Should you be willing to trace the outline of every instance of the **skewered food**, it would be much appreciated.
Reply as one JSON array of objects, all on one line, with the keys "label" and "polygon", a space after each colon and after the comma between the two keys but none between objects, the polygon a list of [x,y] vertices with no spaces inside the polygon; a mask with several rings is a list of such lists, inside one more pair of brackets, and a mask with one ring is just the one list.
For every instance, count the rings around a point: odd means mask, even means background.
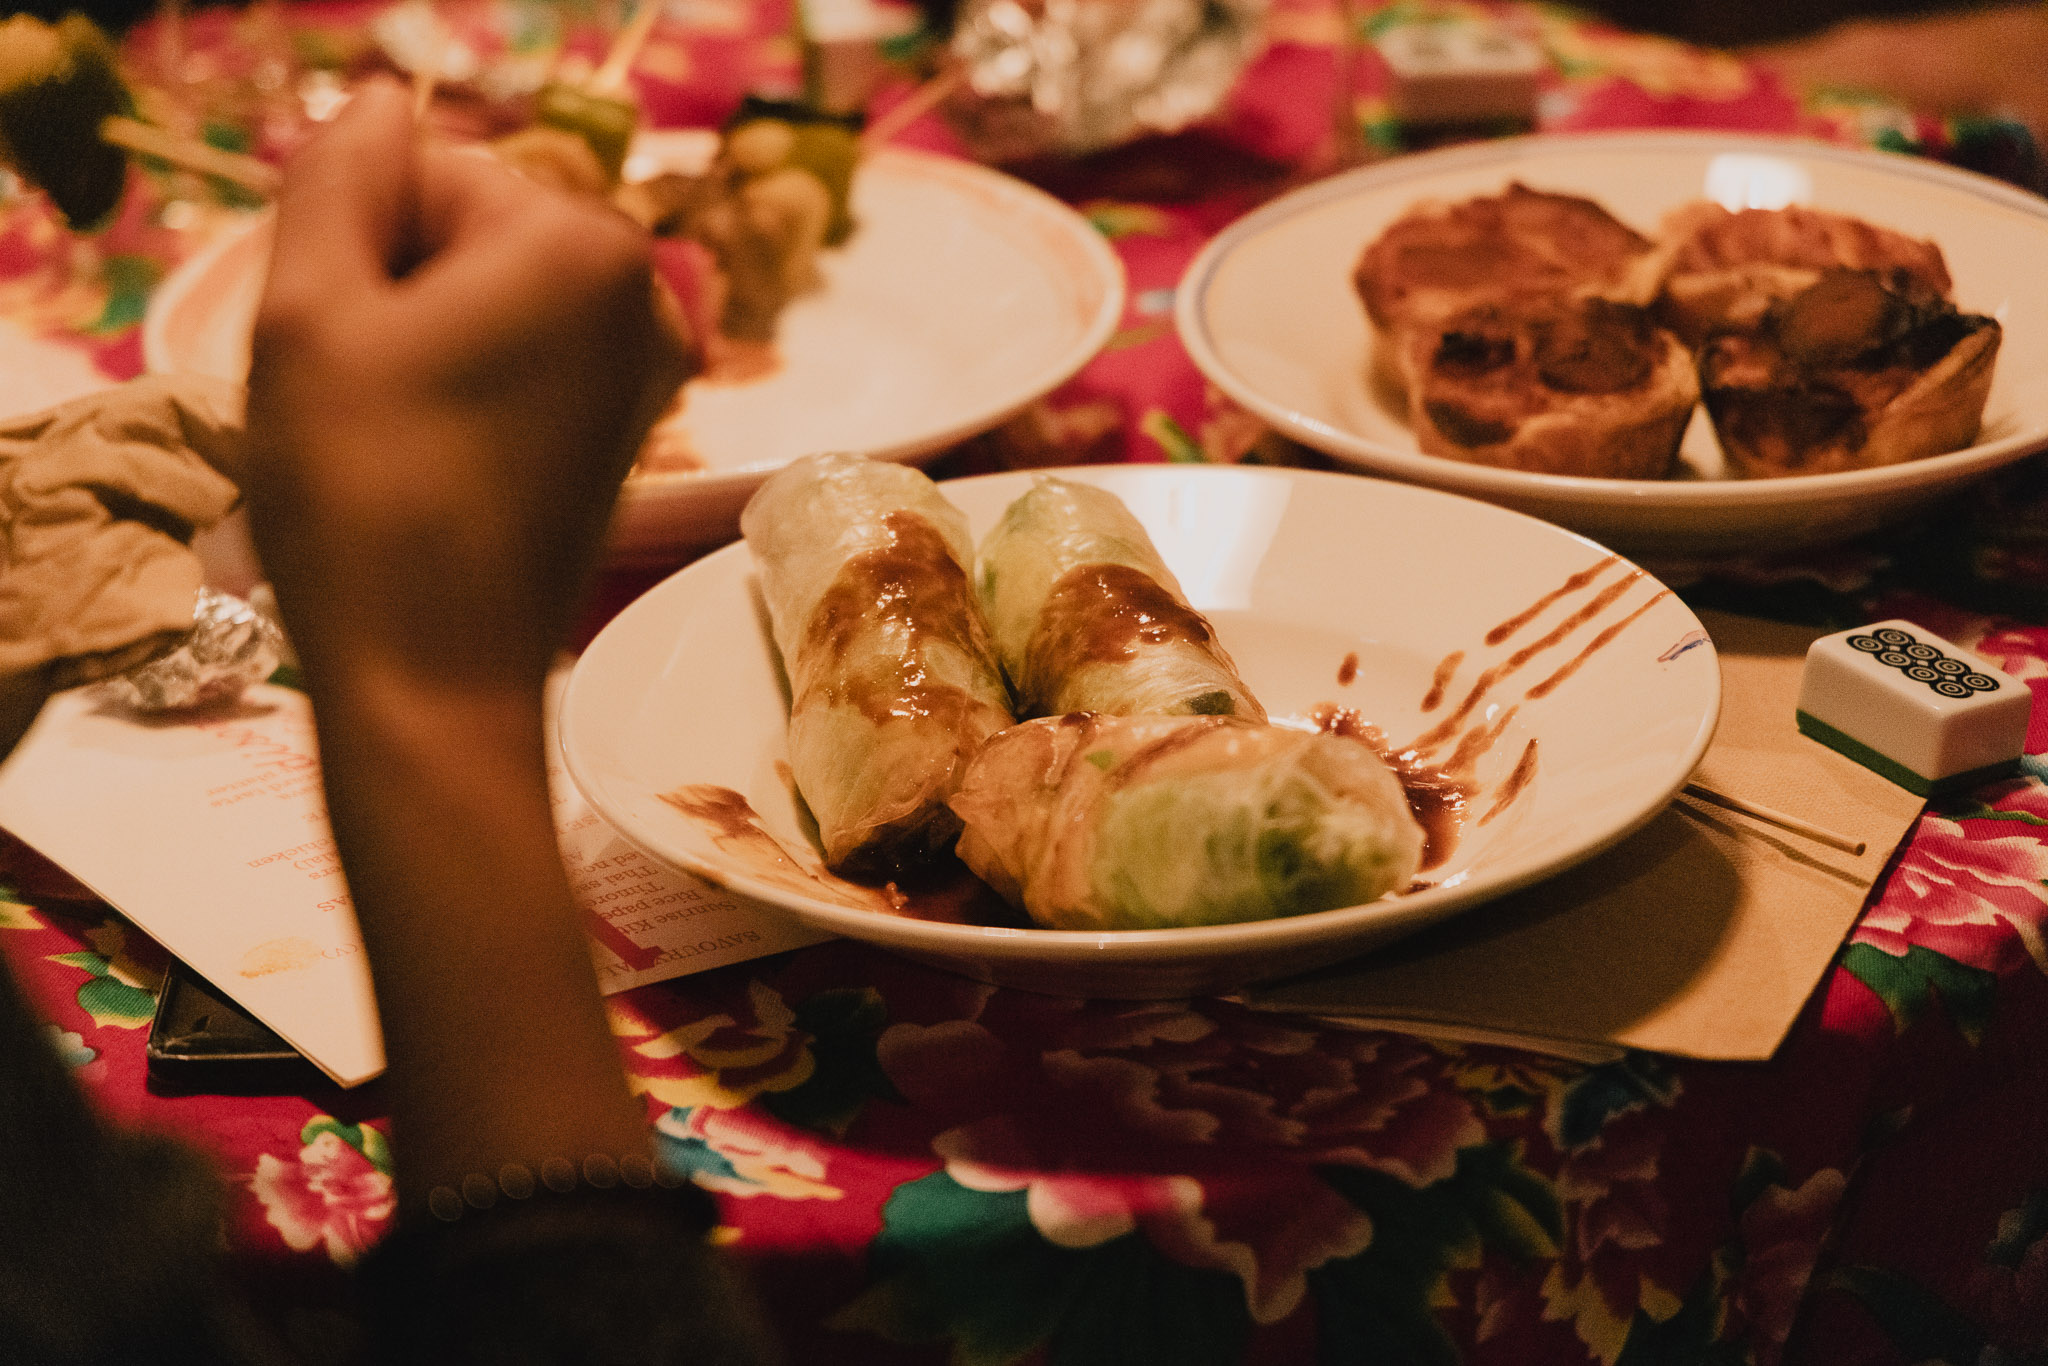
[{"label": "skewered food", "polygon": [[1699,392],[1691,356],[1672,334],[1657,326],[1641,308],[1596,298],[1553,298],[1480,304],[1409,338],[1410,418],[1420,447],[1429,453],[1480,463],[1552,474],[1650,479],[1668,476]]},{"label": "skewered food", "polygon": [[948,851],[961,827],[947,803],[970,759],[988,738],[1011,723],[1008,698],[974,605],[967,570],[973,550],[964,518],[923,474],[903,466],[837,454],[799,460],[770,477],[741,516],[791,690],[789,750],[795,785],[816,818],[827,862],[836,872],[891,877]]},{"label": "skewered food", "polygon": [[1090,930],[1159,928],[1255,920],[1361,904],[1409,884],[1421,860],[1424,838],[1397,779],[1369,747],[1348,737],[1255,724],[1223,716],[1115,717],[1081,714],[1027,721],[991,739],[971,765],[952,806],[966,825],[959,852],[970,868],[1041,926]]},{"label": "skewered food", "polygon": [[1209,623],[1190,606],[1141,525],[1113,494],[1093,486],[1046,477],[1011,505],[980,547],[976,588],[995,648],[1023,715],[1038,716],[1087,711],[1113,715],[1168,714],[1230,715],[1263,722],[1267,715],[1237,673]]},{"label": "skewered food", "polygon": [[749,99],[726,127],[717,157],[703,175],[666,174],[618,188],[618,205],[660,237],[688,239],[708,249],[718,276],[712,287],[710,368],[713,377],[737,381],[773,371],[776,363],[772,347],[783,312],[792,301],[821,284],[818,261],[821,249],[844,242],[854,228],[847,200],[859,152],[854,122],[793,105]]},{"label": "skewered food", "polygon": [[129,151],[223,180],[262,199],[275,193],[280,178],[275,168],[254,158],[218,149],[196,138],[180,136],[131,117],[134,103],[119,74],[112,45],[87,17],[72,13],[53,26],[23,14],[0,23],[0,159],[30,184],[43,190],[74,230],[91,231],[109,222],[123,195]]},{"label": "skewered food", "polygon": [[617,183],[640,117],[638,106],[623,90],[614,92],[580,84],[552,81],[541,88],[536,101],[536,126],[557,130],[576,136],[592,151],[603,171],[607,185]]},{"label": "skewered food", "polygon": [[97,27],[83,15],[71,14],[53,26],[19,13],[0,23],[0,158],[30,183],[42,188],[72,227],[86,230],[100,225],[113,214],[126,184],[127,154],[103,140],[99,131],[106,118],[133,114],[133,102],[119,75],[111,45]]}]

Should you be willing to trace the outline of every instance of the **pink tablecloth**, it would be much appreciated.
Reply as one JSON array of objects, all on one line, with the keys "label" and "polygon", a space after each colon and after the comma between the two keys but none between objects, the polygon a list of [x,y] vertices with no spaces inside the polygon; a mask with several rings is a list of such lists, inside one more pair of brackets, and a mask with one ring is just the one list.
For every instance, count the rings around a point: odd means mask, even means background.
[{"label": "pink tablecloth", "polygon": [[[841,942],[617,997],[618,1033],[669,1159],[719,1194],[732,1248],[754,1271],[796,1361],[1009,1363],[1416,1362],[2022,1361],[2048,1351],[2048,836],[2048,763],[1943,806],[1923,819],[1775,1062],[1712,1066],[1638,1054],[1598,1067],[1255,1014],[1223,1001],[1137,1006],[1001,992]],[[212,1149],[237,1194],[232,1243],[277,1318],[311,1332],[345,1265],[387,1229],[393,1211],[377,1089],[258,1098],[156,1096],[145,1087],[142,1046],[162,953],[61,875],[18,846],[0,849],[0,939],[83,1082],[118,1118],[175,1129]],[[1213,128],[1047,174],[1115,243],[1131,272],[1130,312],[1106,353],[1051,399],[942,464],[942,470],[1086,460],[1239,459],[1260,431],[1205,390],[1170,331],[1172,288],[1199,245],[1312,157],[1327,128],[1336,17],[1328,7],[1285,3],[1273,15],[1275,42]],[[1898,614],[1980,650],[2026,680],[2048,679],[2048,479],[2029,465],[1962,506],[1888,538],[1783,562],[1724,565],[1685,589],[1697,603],[1838,625]],[[1941,123],[1871,102],[1802,100],[1729,57],[1619,34],[1554,11],[1514,9],[1560,66],[1542,115],[1547,128],[1680,125],[1808,133],[2011,167],[2029,164],[2023,135],[1999,125]],[[50,396],[140,368],[136,322],[151,286],[196,236],[147,182],[103,238],[67,239],[33,201],[16,200],[0,219],[0,306],[14,387]],[[774,13],[700,0],[657,33],[642,91],[657,119],[715,120],[753,72],[789,63]],[[200,14],[191,46],[219,71],[280,51],[348,56],[361,48],[362,7]],[[510,49],[535,39],[532,7],[471,12]],[[256,99],[220,127],[277,142]],[[1383,146],[1394,131],[1371,99],[1359,112]],[[607,585],[614,607],[646,581],[624,576]]]}]

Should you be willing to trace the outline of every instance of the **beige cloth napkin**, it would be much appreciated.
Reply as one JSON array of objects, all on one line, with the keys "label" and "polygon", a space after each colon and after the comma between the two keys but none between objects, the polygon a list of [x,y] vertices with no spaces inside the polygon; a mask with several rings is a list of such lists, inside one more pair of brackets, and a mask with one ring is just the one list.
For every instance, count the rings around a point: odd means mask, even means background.
[{"label": "beige cloth napkin", "polygon": [[1701,616],[1721,656],[1723,695],[1720,729],[1692,781],[1713,791],[1758,803],[1867,844],[1856,857],[1684,794],[1642,830],[1603,855],[1545,883],[1479,907],[1361,960],[1251,993],[1253,1004],[1391,1025],[1427,1035],[1516,1044],[1575,1057],[1598,1057],[1626,1047],[1708,1059],[1761,1061],[1773,1053],[1825,972],[1885,864],[1922,809],[1923,800],[1797,732],[1794,716],[1805,648],[1820,632],[1709,612]]},{"label": "beige cloth napkin", "polygon": [[31,673],[56,661],[108,654],[156,637],[190,629],[203,572],[190,538],[227,515],[237,499],[236,487],[207,464],[209,456],[236,468],[242,436],[240,387],[196,375],[139,379],[0,425],[0,680]]}]

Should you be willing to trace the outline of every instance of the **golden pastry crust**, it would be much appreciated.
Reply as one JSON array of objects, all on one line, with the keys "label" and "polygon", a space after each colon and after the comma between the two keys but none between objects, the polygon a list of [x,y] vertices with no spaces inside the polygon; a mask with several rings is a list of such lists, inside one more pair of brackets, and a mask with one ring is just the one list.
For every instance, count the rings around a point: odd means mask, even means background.
[{"label": "golden pastry crust", "polygon": [[1640,308],[1597,298],[1554,298],[1481,304],[1409,337],[1405,364],[1410,376],[1410,421],[1422,451],[1440,456],[1539,473],[1630,479],[1667,478],[1699,392],[1690,354]]},{"label": "golden pastry crust", "polygon": [[1710,337],[1699,354],[1699,373],[1708,411],[1732,470],[1749,478],[1828,473],[1894,464],[1960,449],[1976,441],[2003,332],[1995,319],[1960,312],[1939,295],[1898,285],[1894,272],[1835,270],[1825,272],[1803,291],[1769,306],[1753,328]]},{"label": "golden pastry crust", "polygon": [[1937,245],[1845,215],[1795,206],[1776,210],[1748,209],[1735,212],[1706,201],[1681,207],[1666,219],[1661,234],[1662,287],[1656,302],[1660,320],[1694,348],[1718,330],[1755,328],[1767,309],[1813,285],[1825,271],[1840,268],[1883,274],[1897,289],[1948,297],[1953,286]]},{"label": "golden pastry crust", "polygon": [[1352,279],[1374,330],[1374,365],[1383,380],[1404,388],[1405,333],[1433,328],[1455,314],[1487,300],[1585,293],[1632,303],[1649,303],[1659,281],[1644,266],[1652,260],[1653,244],[1588,198],[1533,190],[1516,181],[1499,194],[1448,204],[1427,201],[1414,206],[1364,249]]}]

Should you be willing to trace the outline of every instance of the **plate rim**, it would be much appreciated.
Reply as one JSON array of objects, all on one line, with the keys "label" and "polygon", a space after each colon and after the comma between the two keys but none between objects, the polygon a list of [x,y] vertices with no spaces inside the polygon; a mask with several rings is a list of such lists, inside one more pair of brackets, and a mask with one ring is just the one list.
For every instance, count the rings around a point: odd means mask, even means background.
[{"label": "plate rim", "polygon": [[[1670,600],[1695,624],[1713,663],[1707,698],[1683,757],[1654,799],[1608,830],[1514,873],[1479,886],[1434,887],[1402,898],[1264,920],[1202,926],[1126,930],[1061,930],[1035,927],[969,925],[896,916],[805,896],[704,860],[659,849],[641,837],[629,813],[615,806],[602,782],[585,770],[577,698],[594,672],[603,643],[637,612],[655,612],[654,599],[681,592],[685,579],[724,573],[751,554],[743,540],[723,547],[670,574],[615,616],[579,655],[562,696],[555,747],[573,784],[615,832],[661,866],[676,867],[809,925],[872,943],[932,955],[981,956],[987,959],[1112,962],[1192,960],[1281,950],[1307,937],[1306,926],[1322,927],[1326,938],[1342,939],[1382,930],[1391,935],[1472,909],[1596,857],[1641,829],[1665,809],[1698,767],[1717,731],[1723,700],[1718,648],[1692,608],[1673,592]],[[1227,465],[1151,465],[1129,463],[999,472],[940,482],[939,488],[1027,480],[1041,474],[1088,476],[1115,472],[1152,471],[1137,477],[1199,478],[1225,474],[1301,482],[1338,481],[1352,489],[1362,477],[1338,472]],[[1521,512],[1439,488],[1365,476],[1362,481],[1407,497],[1448,500],[1488,515],[1517,519],[1606,556],[1616,553],[1594,539]],[[1654,584],[1662,581],[1627,557],[1616,556]]]},{"label": "plate rim", "polygon": [[1205,245],[1185,270],[1175,295],[1175,330],[1197,369],[1235,401],[1294,438],[1354,468],[1403,481],[1413,480],[1482,498],[1512,498],[1606,508],[1713,506],[1717,511],[1837,500],[1860,493],[1896,493],[1941,483],[1980,469],[1984,472],[2048,448],[2048,427],[1902,463],[1855,470],[1764,479],[1638,480],[1551,474],[1480,465],[1382,445],[1267,398],[1223,359],[1204,315],[1208,292],[1231,255],[1253,237],[1326,202],[1409,180],[1586,147],[1794,156],[1856,165],[1909,179],[1934,181],[2048,222],[2048,201],[1986,175],[1906,154],[1851,147],[1798,136],[1669,129],[1539,133],[1419,153],[1347,171],[1287,193],[1237,220]]}]

